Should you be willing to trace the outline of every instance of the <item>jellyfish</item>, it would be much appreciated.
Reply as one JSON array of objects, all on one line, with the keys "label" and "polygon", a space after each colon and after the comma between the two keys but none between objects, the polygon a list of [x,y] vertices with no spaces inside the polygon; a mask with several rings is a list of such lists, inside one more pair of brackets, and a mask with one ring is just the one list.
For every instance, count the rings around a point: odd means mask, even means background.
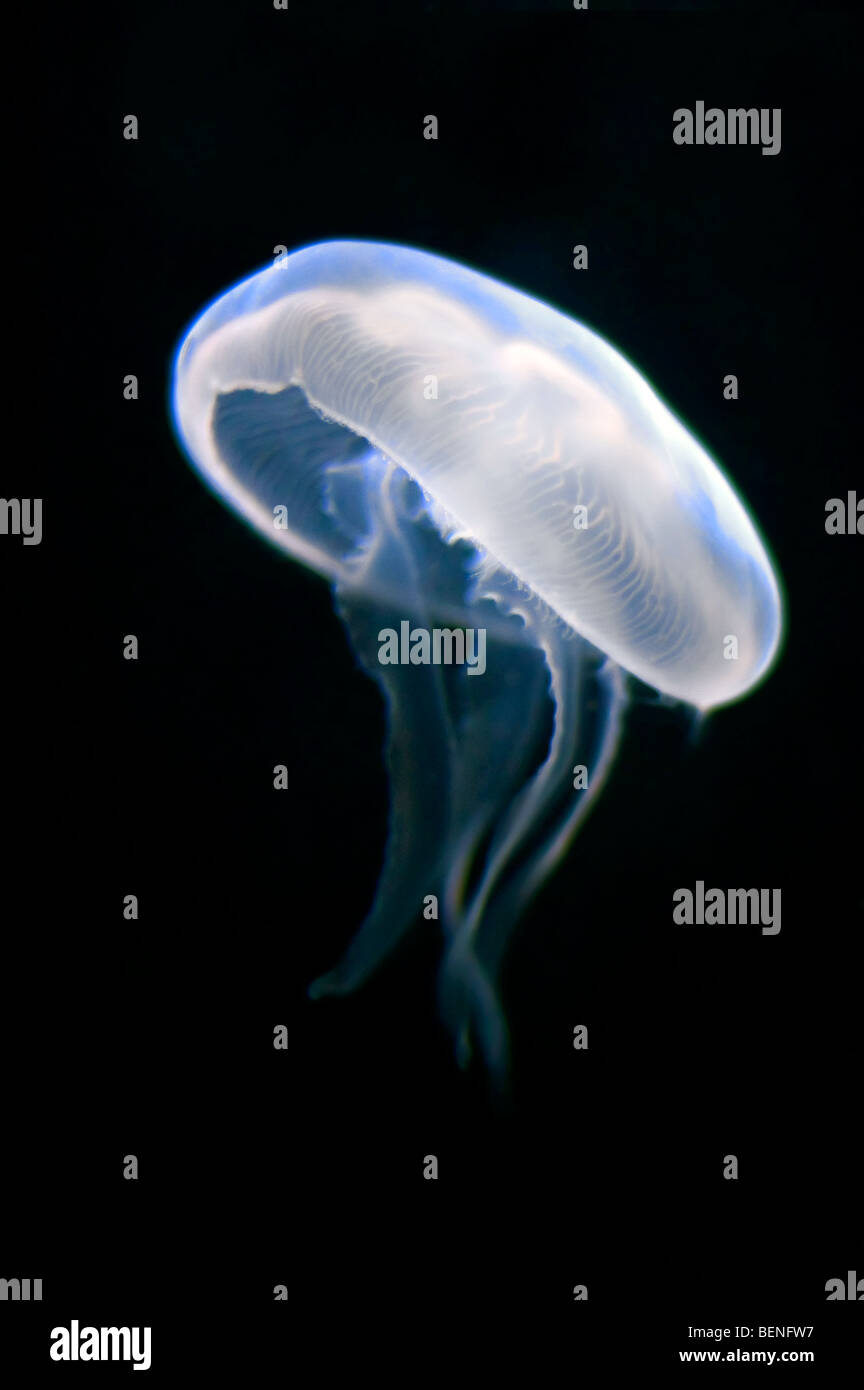
[{"label": "jellyfish", "polygon": [[334,240],[298,249],[235,285],[204,310],[182,339],[172,366],[172,413],[177,439],[206,484],[275,546],[325,577],[361,668],[378,684],[386,703],[390,811],[387,843],[375,899],[340,962],[309,987],[312,998],[354,990],[387,958],[414,923],[435,919],[443,936],[438,998],[462,1065],[479,1049],[494,1075],[506,1074],[509,1037],[498,994],[505,947],[520,916],[567,850],[610,775],[632,689],[647,687],[702,714],[737,700],[766,677],[782,639],[782,606],[777,578],[754,523],[722,470],[629,361],[597,333],[544,302],[448,259],[403,245]]}]

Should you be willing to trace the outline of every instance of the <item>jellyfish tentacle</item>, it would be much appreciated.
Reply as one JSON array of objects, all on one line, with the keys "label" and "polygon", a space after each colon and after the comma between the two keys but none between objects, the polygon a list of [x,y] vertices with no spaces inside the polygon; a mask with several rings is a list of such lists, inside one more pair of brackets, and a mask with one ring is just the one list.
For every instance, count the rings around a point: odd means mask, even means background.
[{"label": "jellyfish tentacle", "polygon": [[543,815],[556,795],[560,795],[565,774],[578,738],[578,721],[587,652],[585,644],[579,640],[566,641],[558,631],[552,630],[537,640],[545,657],[549,674],[549,692],[554,708],[554,723],[546,758],[514,802],[490,848],[482,879],[477,888],[467,914],[465,927],[470,937],[475,932],[490,898],[507,866]]},{"label": "jellyfish tentacle", "polygon": [[[443,771],[432,768],[423,779],[408,770],[421,764],[430,736],[443,737],[440,698],[434,668],[425,668],[411,684],[411,698],[406,700],[403,668],[387,666],[380,674],[365,667],[383,691],[389,707],[386,759],[391,795],[387,848],[373,906],[350,944],[341,962],[333,970],[313,981],[308,990],[312,998],[351,991],[376,969],[417,919],[421,906],[418,891],[434,892],[441,875],[440,859],[446,840],[448,790]],[[368,605],[356,605],[344,594],[339,609],[358,657],[367,649],[359,633],[369,615]]]},{"label": "jellyfish tentacle", "polygon": [[[491,979],[474,949],[466,923],[470,873],[483,841],[493,828],[498,809],[519,793],[533,768],[531,735],[541,726],[549,698],[548,673],[541,650],[535,643],[499,643],[494,640],[489,644],[487,673],[475,679],[463,675],[462,692],[471,696],[471,708],[454,721],[457,737],[451,822],[444,889],[443,928],[447,945],[441,967],[438,992],[443,1020],[454,1038],[459,1064],[465,1067],[471,1056],[470,1034],[472,1022],[495,1083],[503,1084],[508,1051],[507,1028]],[[524,734],[513,742],[513,730]]]},{"label": "jellyfish tentacle", "polygon": [[618,747],[626,699],[623,675],[615,663],[605,662],[598,676],[605,701],[588,785],[567,808],[556,827],[546,833],[538,849],[502,884],[504,872],[555,800],[574,796],[569,781],[569,766],[579,744],[579,715],[583,704],[587,655],[582,642],[543,643],[550,663],[550,687],[555,693],[555,725],[547,759],[523,792],[490,850],[484,873],[443,964],[439,984],[442,1011],[458,1041],[463,1060],[469,1048],[469,1036],[472,1029],[493,1075],[501,1076],[506,1069],[506,1033],[497,993],[497,976],[506,943],[523,908],[556,866],[590,811],[608,777]]},{"label": "jellyfish tentacle", "polygon": [[624,674],[614,661],[606,660],[599,674],[605,703],[591,762],[589,786],[578,793],[568,792],[576,797],[575,803],[567,810],[556,829],[548,833],[536,854],[528,860],[496,896],[478,929],[482,937],[474,948],[491,976],[495,980],[511,932],[522,910],[559,863],[596,803],[610,775],[620,742],[628,700]]},{"label": "jellyfish tentacle", "polygon": [[[471,870],[482,840],[493,827],[501,805],[516,794],[531,770],[531,735],[541,723],[548,698],[548,676],[541,652],[533,644],[502,642],[489,638],[486,674],[475,679],[464,674],[461,681],[462,707],[454,716],[455,748],[451,826],[444,891],[447,935],[455,934],[464,917]],[[513,728],[523,730],[523,737],[513,742]]]},{"label": "jellyfish tentacle", "polygon": [[446,953],[439,973],[438,994],[442,1017],[454,1040],[457,1060],[461,1067],[466,1068],[472,1057],[472,1036],[476,1038],[493,1080],[502,1088],[506,1077],[509,1049],[508,1028],[492,976],[475,951],[472,942],[463,929],[455,935]]},{"label": "jellyfish tentacle", "polygon": [[[388,737],[386,755],[391,795],[387,848],[374,903],[339,964],[309,986],[310,997],[349,992],[369,976],[387,957],[417,918],[420,909],[419,890],[435,891],[441,878],[441,864],[448,838],[453,735],[442,688],[441,669],[433,665],[404,667],[379,662],[381,628],[397,626],[401,615],[368,599],[368,572],[374,567],[387,571],[388,581],[420,618],[424,604],[415,562],[402,521],[401,479],[389,464],[377,493],[366,499],[371,510],[368,544],[359,544],[353,565],[346,565],[344,578],[335,586],[337,611],[349,634],[354,652],[364,669],[382,691],[388,706]],[[430,746],[445,750],[444,755],[431,763],[427,755]]]}]

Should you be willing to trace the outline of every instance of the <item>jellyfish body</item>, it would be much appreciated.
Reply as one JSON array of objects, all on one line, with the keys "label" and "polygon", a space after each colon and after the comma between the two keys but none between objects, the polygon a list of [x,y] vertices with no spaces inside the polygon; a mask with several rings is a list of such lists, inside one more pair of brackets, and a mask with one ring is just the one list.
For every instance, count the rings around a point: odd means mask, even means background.
[{"label": "jellyfish body", "polygon": [[[381,962],[429,901],[436,900],[446,944],[441,975],[441,1004],[464,1059],[473,1033],[493,1068],[503,1069],[507,1035],[495,988],[504,946],[521,911],[562,855],[603,785],[617,746],[629,672],[668,696],[705,710],[736,700],[766,675],[780,643],[782,616],[778,583],[754,525],[722,471],[629,362],[601,337],[549,306],[444,258],[402,246],[334,241],[302,249],[235,286],[205,310],[181,342],[174,366],[173,409],[177,435],[207,483],[269,539],[328,578],[358,659],[387,699],[391,808],[389,840],[375,902],[339,966],[312,987],[313,994],[351,990]],[[484,667],[430,663],[414,635],[435,630],[455,633],[484,634]],[[384,632],[406,635],[399,661],[381,659]],[[587,767],[587,784],[573,789],[576,764]]]}]

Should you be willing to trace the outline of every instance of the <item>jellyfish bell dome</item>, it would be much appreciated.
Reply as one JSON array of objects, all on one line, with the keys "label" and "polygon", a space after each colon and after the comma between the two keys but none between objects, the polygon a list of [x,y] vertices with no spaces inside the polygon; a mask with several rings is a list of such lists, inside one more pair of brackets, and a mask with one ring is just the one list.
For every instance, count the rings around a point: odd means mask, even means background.
[{"label": "jellyfish bell dome", "polygon": [[208,483],[272,541],[335,581],[358,550],[357,528],[340,519],[332,490],[360,470],[342,512],[365,507],[389,460],[418,485],[442,535],[470,540],[488,568],[497,566],[571,628],[636,676],[668,695],[706,709],[737,699],[766,673],[778,648],[782,623],[779,587],[757,530],[723,472],[629,362],[599,335],[544,303],[454,262],[406,246],[336,240],[301,249],[235,286],[206,309],[184,338],[174,365],[174,417],[179,438]]}]

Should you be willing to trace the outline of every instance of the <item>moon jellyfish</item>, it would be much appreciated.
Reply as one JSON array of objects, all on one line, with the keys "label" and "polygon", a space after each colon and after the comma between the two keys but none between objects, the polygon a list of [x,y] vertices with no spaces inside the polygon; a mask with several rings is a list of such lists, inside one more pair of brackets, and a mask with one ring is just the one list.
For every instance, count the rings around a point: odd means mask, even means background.
[{"label": "moon jellyfish", "polygon": [[498,1076],[506,1069],[508,1039],[497,988],[505,945],[524,908],[562,857],[604,785],[618,745],[632,677],[702,712],[736,700],[767,674],[780,642],[782,619],[778,583],[754,523],[719,467],[629,362],[600,336],[552,307],[459,264],[404,246],[343,241],[303,247],[228,290],[201,314],[180,344],[173,370],[173,413],[178,438],[206,483],[267,539],[326,578],[360,665],[379,686],[388,710],[389,837],[374,903],[339,964],[309,987],[313,997],[353,990],[379,965],[413,924],[435,919],[444,937],[438,996],[462,1063],[477,1045]]}]

